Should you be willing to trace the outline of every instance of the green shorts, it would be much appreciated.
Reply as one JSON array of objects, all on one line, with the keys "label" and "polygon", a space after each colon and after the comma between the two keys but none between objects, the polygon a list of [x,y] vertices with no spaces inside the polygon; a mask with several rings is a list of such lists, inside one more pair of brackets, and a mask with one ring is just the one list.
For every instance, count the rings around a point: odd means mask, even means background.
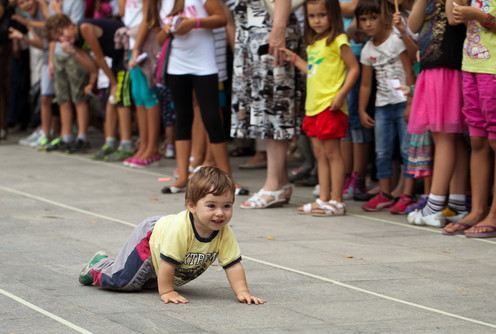
[{"label": "green shorts", "polygon": [[86,102],[88,98],[84,91],[84,87],[88,84],[89,74],[87,70],[85,69],[71,57],[55,55],[54,60],[54,85],[56,98],[58,103],[72,102],[75,104]]}]

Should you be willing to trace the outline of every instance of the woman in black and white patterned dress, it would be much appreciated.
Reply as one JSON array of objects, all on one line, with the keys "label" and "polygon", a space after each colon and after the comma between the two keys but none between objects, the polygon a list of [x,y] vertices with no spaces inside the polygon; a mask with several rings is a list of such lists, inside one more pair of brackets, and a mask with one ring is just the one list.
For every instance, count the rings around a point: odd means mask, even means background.
[{"label": "woman in black and white patterned dress", "polygon": [[299,53],[303,50],[301,31],[296,18],[291,12],[291,1],[275,0],[275,9],[273,18],[267,13],[260,0],[236,0],[234,10],[236,30],[233,72],[231,135],[235,138],[258,138],[266,140],[267,156],[267,177],[261,190],[241,204],[241,208],[252,209],[280,206],[289,202],[292,190],[287,177],[286,154],[288,141],[300,132],[300,117],[304,112],[304,77],[290,64],[284,64],[282,58],[278,56],[278,49],[284,47]]}]

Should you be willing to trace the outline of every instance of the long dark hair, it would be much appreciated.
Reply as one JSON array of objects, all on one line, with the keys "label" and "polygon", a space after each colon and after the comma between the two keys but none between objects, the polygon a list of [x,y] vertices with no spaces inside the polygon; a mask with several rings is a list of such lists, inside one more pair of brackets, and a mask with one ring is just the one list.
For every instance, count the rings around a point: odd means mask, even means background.
[{"label": "long dark hair", "polygon": [[[336,37],[344,32],[344,28],[340,5],[338,0],[306,0],[304,6],[305,11],[304,32],[304,40],[306,45],[310,45],[322,37],[328,36],[326,42],[326,46],[333,42]],[[329,28],[325,32],[318,34],[310,27],[308,20],[307,8],[308,4],[314,4],[319,2],[323,2],[326,10],[329,23]]]}]

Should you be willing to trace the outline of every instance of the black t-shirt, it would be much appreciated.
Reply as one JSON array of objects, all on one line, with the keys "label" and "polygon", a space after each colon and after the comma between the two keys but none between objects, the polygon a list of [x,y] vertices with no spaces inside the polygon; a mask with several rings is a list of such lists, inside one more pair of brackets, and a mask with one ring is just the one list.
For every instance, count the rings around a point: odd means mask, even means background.
[{"label": "black t-shirt", "polygon": [[124,58],[123,49],[115,49],[114,38],[115,31],[124,26],[122,22],[116,20],[110,19],[82,19],[78,24],[78,32],[79,38],[75,41],[74,45],[78,47],[86,50],[91,51],[88,45],[87,46],[79,31],[81,24],[86,23],[92,24],[102,29],[103,33],[98,39],[101,48],[104,55],[112,59],[112,69],[116,66],[115,62],[122,63]]},{"label": "black t-shirt", "polygon": [[466,28],[464,24],[453,26],[449,25],[445,12],[445,6],[440,2],[433,0],[429,0],[426,8],[424,22],[418,34],[418,44],[420,55],[420,62],[421,70],[436,68],[442,68],[461,69],[463,44],[466,34]]}]

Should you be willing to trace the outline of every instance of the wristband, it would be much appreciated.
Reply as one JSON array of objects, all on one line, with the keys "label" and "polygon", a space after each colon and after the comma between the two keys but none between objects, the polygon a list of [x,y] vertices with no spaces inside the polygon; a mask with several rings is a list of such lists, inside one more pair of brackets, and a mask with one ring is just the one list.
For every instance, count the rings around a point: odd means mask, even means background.
[{"label": "wristband", "polygon": [[200,27],[200,18],[198,17],[196,17],[196,24],[195,29],[201,28]]},{"label": "wristband", "polygon": [[293,51],[291,63],[293,65],[295,65],[297,58],[296,52],[295,54]]},{"label": "wristband", "polygon": [[496,17],[490,14],[486,14],[486,16],[482,22],[480,23],[482,27],[489,29],[494,25],[496,18]]},{"label": "wristband", "polygon": [[414,92],[414,85],[410,85],[409,88],[410,95],[413,96]]}]

